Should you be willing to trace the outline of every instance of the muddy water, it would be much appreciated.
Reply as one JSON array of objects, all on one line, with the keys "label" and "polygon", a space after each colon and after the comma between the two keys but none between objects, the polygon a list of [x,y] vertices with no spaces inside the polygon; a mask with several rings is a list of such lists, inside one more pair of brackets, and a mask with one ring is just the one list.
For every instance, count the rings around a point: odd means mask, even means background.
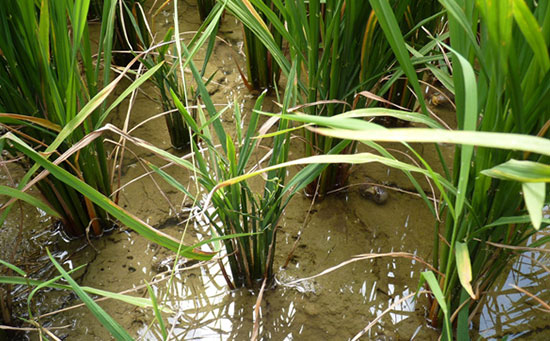
[{"label": "muddy water", "polygon": [[[391,306],[395,304],[364,336],[364,340],[436,340],[439,334],[426,323],[426,298],[399,300],[416,291],[419,275],[426,268],[417,260],[395,256],[397,252],[405,252],[431,263],[434,219],[420,198],[404,192],[412,187],[402,174],[381,165],[369,165],[352,168],[349,189],[329,196],[321,202],[315,203],[299,194],[291,201],[282,220],[277,237],[278,248],[275,260],[276,280],[265,292],[260,309],[260,334],[263,340],[349,340]],[[100,239],[60,245],[59,257],[70,267],[87,263],[87,268],[76,275],[81,284],[114,292],[129,290],[140,296],[148,296],[143,282],[148,281],[162,304],[172,311],[162,315],[172,340],[245,340],[250,338],[254,324],[253,311],[257,298],[257,291],[228,289],[217,262],[209,262],[204,264],[180,261],[170,281],[168,274],[174,267],[173,254],[123,227]],[[548,302],[549,276],[539,264],[549,266],[550,260],[538,253],[522,258],[489,296],[476,323],[483,338],[499,338],[508,333],[527,339],[544,339],[548,334],[548,315],[532,313],[534,301],[512,290],[509,283],[517,283]],[[207,230],[196,221],[184,222],[189,201],[155,175],[131,182],[145,172],[137,157],[162,165],[163,161],[143,150],[130,145],[121,166],[122,184],[130,183],[120,193],[120,205],[164,232],[191,243],[208,236]],[[252,96],[244,89],[234,62],[242,64],[240,27],[232,17],[226,14],[219,35],[229,44],[218,42],[207,75],[218,69],[211,90],[216,103],[224,105],[235,100],[243,104],[245,114],[252,107]],[[76,308],[41,318],[41,323],[48,327],[71,326],[54,333],[69,340],[109,340],[109,334],[85,308]],[[151,311],[108,300],[99,304],[133,335],[144,340],[162,340],[162,335]],[[146,84],[134,103],[122,105],[110,122],[122,128],[127,118],[130,130],[161,111],[161,105],[152,100],[158,93],[153,86]],[[24,235],[39,235],[46,239],[22,249],[37,250],[43,257],[43,244],[61,242],[36,231],[49,231],[50,219],[28,207]],[[179,155],[169,144],[164,119],[148,121],[131,134]],[[73,295],[52,291],[39,295],[34,315],[45,314],[79,303]],[[358,189],[368,178],[392,187],[387,203],[381,206],[360,196]],[[190,32],[199,26],[196,6],[186,1],[179,1],[181,29]],[[354,262],[316,278],[306,279],[348,261],[354,256],[373,253],[394,255]],[[1,241],[8,246],[18,231],[19,219],[14,211]],[[159,33],[171,26],[172,12],[165,12],[156,18],[155,25]],[[437,164],[433,147],[415,146],[431,165]],[[183,183],[188,183],[190,174],[182,169],[171,167],[167,171]],[[452,125],[452,113],[441,111],[440,116]],[[229,128],[234,122],[229,114],[222,117]],[[276,110],[270,97],[266,102],[266,110]],[[43,269],[49,269],[46,259],[37,257]],[[16,309],[24,316],[26,307],[22,302]],[[38,333],[27,333],[24,338],[38,339]],[[451,147],[443,147],[446,157],[451,158]],[[1,259],[8,259],[5,247],[1,247]],[[298,144],[291,157],[301,156]],[[51,277],[52,271],[42,271],[43,278]],[[419,177],[423,187],[431,192],[429,185]],[[76,252],[77,244],[84,244],[84,249]],[[387,145],[391,148],[403,150],[399,145]],[[409,157],[400,153],[402,160],[407,161]],[[197,63],[203,62],[199,53]]]}]

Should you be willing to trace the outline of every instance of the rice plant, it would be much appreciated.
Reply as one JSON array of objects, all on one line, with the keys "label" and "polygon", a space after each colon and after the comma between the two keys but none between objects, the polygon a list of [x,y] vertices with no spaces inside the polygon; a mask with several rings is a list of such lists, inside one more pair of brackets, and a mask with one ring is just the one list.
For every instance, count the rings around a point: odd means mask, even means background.
[{"label": "rice plant", "polygon": [[[258,195],[254,193],[254,189],[246,182],[240,182],[226,187],[222,190],[217,190],[220,182],[245,174],[253,164],[251,159],[259,144],[255,136],[259,120],[257,110],[261,109],[265,92],[258,99],[246,130],[242,129],[242,115],[238,105],[233,105],[236,135],[232,138],[221,125],[220,114],[215,110],[198,71],[190,63],[209,116],[198,105],[198,116],[196,121],[173,91],[174,100],[180,112],[196,137],[191,140],[192,149],[196,166],[195,175],[202,189],[212,194],[207,200],[200,201],[200,193],[194,194],[188,191],[173,178],[156,166],[152,166],[167,182],[193,198],[206,216],[214,235],[225,236],[235,235],[241,237],[224,240],[232,276],[231,280],[226,276],[229,286],[234,289],[243,286],[254,288],[260,280],[271,280],[273,273],[273,262],[276,246],[276,238],[277,224],[288,201],[284,189],[286,171],[282,169],[276,170],[267,174],[263,191]],[[285,162],[288,154],[289,138],[285,134],[274,137],[272,148],[265,157],[269,165]],[[279,122],[279,129],[284,131],[287,127],[286,119]],[[284,103],[283,112],[291,104],[288,96]],[[216,141],[221,142],[218,147]]]},{"label": "rice plant", "polygon": [[[550,77],[550,2],[506,1],[491,3],[452,0],[442,2],[448,13],[451,48],[456,52],[453,72],[459,129],[486,132],[501,132],[549,137],[548,128],[550,117],[549,83]],[[514,151],[504,151],[464,146],[456,149],[453,171],[453,181],[461,191],[457,201],[463,195],[471,205],[470,209],[452,219],[447,219],[443,233],[448,243],[441,243],[439,253],[439,269],[446,276],[438,278],[451,310],[455,311],[465,302],[466,306],[459,315],[459,330],[468,331],[468,321],[474,319],[479,301],[471,301],[472,293],[465,288],[459,289],[464,279],[460,274],[458,251],[462,248],[471,256],[472,286],[476,296],[491,286],[514,254],[509,248],[487,247],[487,242],[515,246],[524,245],[535,230],[532,224],[512,222],[493,228],[486,228],[507,217],[514,217],[530,208],[528,198],[524,201],[522,195],[534,191],[543,200],[548,190],[542,185],[532,184],[522,185],[516,181],[509,181],[479,175],[482,170],[490,169],[511,159],[537,161],[548,165],[548,156]],[[468,69],[470,64],[478,78],[473,80],[465,77],[475,76],[464,71]],[[464,58],[465,62],[456,62],[460,58]]]},{"label": "rice plant", "polygon": [[[56,1],[41,1],[24,0],[6,3],[0,7],[1,32],[0,41],[0,108],[3,127],[20,135],[41,152],[54,141],[57,135],[100,90],[101,84],[106,85],[110,79],[112,40],[114,29],[114,15],[115,1],[105,1],[98,51],[99,60],[93,60],[87,21],[88,2]],[[64,230],[69,236],[81,236],[90,226],[93,234],[100,235],[103,229],[113,226],[107,213],[71,188],[64,185],[54,178],[49,177],[37,184],[49,204],[61,214]],[[66,161],[63,166],[72,172],[102,193],[108,195],[111,190],[104,146],[99,140]],[[104,103],[93,113],[85,124],[73,130],[59,149],[61,154],[85,135],[94,129],[105,109]]]},{"label": "rice plant", "polygon": [[[179,98],[186,98],[186,92],[189,93],[189,102],[196,102],[197,98],[197,93],[192,89],[187,87],[184,75],[178,75],[179,61],[176,39],[173,28],[170,28],[166,33],[162,41],[157,44],[153,43],[148,49],[148,53],[140,59],[147,69],[151,69],[158,65],[160,67],[152,79],[159,90],[160,94],[160,101],[165,115],[164,115],[172,147],[178,150],[188,147],[190,143],[190,135],[187,126],[182,118],[181,114],[177,112],[176,107],[170,94],[171,92],[175,92]],[[218,31],[219,23],[220,18],[223,12],[223,7],[214,1],[209,11],[197,33],[189,44],[194,46],[195,51],[207,41],[203,39],[198,39],[199,36],[210,38],[207,45],[201,75],[204,76],[206,71],[206,66],[213,52],[215,38]],[[143,31],[143,28],[136,26],[133,28],[140,33],[139,36],[145,36],[147,31]],[[205,84],[206,86],[213,76],[212,74],[209,79]]]},{"label": "rice plant", "polygon": [[[337,138],[353,139],[371,145],[372,141],[458,143],[453,165],[444,165],[443,169],[452,169],[452,173],[438,174],[416,154],[423,167],[408,165],[389,158],[368,153],[347,156],[329,155],[296,161],[292,163],[331,162],[345,162],[352,163],[381,162],[389,166],[420,173],[430,177],[440,193],[443,205],[435,209],[439,217],[446,217],[443,229],[437,224],[434,233],[434,265],[439,271],[435,277],[431,272],[423,274],[422,282],[428,282],[435,296],[429,317],[436,326],[442,321],[444,339],[452,340],[454,322],[458,338],[468,338],[471,322],[475,320],[483,299],[483,293],[488,290],[517,252],[542,246],[550,240],[548,236],[537,239],[531,238],[548,219],[542,219],[542,209],[549,195],[548,183],[550,148],[548,128],[550,124],[549,98],[550,60],[548,51],[550,32],[550,6],[549,2],[527,3],[523,0],[496,3],[450,0],[442,2],[449,16],[449,31],[451,46],[446,48],[451,57],[448,69],[438,69],[434,74],[444,82],[451,80],[456,100],[458,131],[444,129],[425,117],[407,112],[393,111],[393,116],[422,123],[431,128],[387,129],[349,117],[370,117],[380,115],[381,109],[361,109],[327,119],[313,115],[286,115],[288,119],[328,126],[333,129],[312,129],[317,133]],[[371,0],[372,4],[403,71],[416,89],[420,87],[397,20],[388,2],[380,0]]]},{"label": "rice plant", "polygon": [[[219,151],[214,145],[214,136],[219,137],[209,129],[207,117],[199,106],[199,119],[196,123],[186,114],[186,120],[200,138],[200,145],[192,141],[197,167],[198,180],[203,189],[214,194],[210,199],[213,210],[208,210],[209,201],[198,203],[208,217],[208,221],[216,235],[245,235],[239,238],[224,240],[232,275],[230,287],[235,288],[243,286],[254,288],[259,280],[271,279],[273,274],[273,259],[275,252],[275,239],[278,221],[283,211],[283,199],[282,192],[285,179],[285,171],[281,170],[268,174],[263,192],[257,195],[249,184],[244,182],[229,186],[219,191],[215,191],[217,184],[245,173],[251,165],[251,157],[258,144],[254,137],[258,122],[258,114],[252,113],[250,124],[246,131],[241,131],[241,115],[239,107],[235,105],[234,112],[237,130],[235,141],[225,132],[225,142]],[[274,143],[273,153],[269,159],[269,165],[285,161],[288,148],[288,139],[281,135]],[[174,180],[157,168],[156,170],[172,184]],[[263,94],[257,101],[255,108],[260,110],[263,99]],[[201,146],[208,151],[200,153]],[[183,105],[178,107],[185,113]],[[182,190],[183,186],[176,186]]]},{"label": "rice plant", "polygon": [[[380,95],[384,95],[391,87],[393,95],[403,97],[402,101],[411,104],[406,84],[397,75],[383,84],[380,83],[383,76],[395,64],[395,57],[378,24],[378,19],[367,1],[298,1],[274,2],[271,7],[259,0],[241,1],[229,1],[228,7],[257,37],[267,48],[284,73],[288,74],[289,64],[276,38],[269,30],[262,16],[289,46],[291,62],[298,65],[299,99],[301,103],[312,103],[304,110],[310,115],[333,116],[353,107],[361,107],[367,104],[365,99],[356,95],[363,90],[373,91],[381,87]],[[419,23],[430,23],[439,8],[436,1],[415,2],[411,1],[392,1],[392,5],[412,41],[424,35],[419,29]],[[309,188],[308,193],[313,194],[319,185],[318,192],[321,196],[329,191],[346,183],[349,170],[344,165],[328,168]],[[310,132],[305,132],[306,156],[327,153],[337,145],[340,141],[314,134]],[[353,143],[344,152],[354,153]]]}]

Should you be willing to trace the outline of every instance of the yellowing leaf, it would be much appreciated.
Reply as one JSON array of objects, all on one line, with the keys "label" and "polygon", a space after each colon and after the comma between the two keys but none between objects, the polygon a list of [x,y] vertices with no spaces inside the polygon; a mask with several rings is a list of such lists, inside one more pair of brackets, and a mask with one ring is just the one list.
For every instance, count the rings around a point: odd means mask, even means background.
[{"label": "yellowing leaf", "polygon": [[477,297],[474,293],[471,285],[472,277],[472,273],[470,260],[468,248],[466,243],[457,242],[455,246],[455,252],[457,267],[458,274],[460,282],[465,290],[473,299],[477,299]]}]

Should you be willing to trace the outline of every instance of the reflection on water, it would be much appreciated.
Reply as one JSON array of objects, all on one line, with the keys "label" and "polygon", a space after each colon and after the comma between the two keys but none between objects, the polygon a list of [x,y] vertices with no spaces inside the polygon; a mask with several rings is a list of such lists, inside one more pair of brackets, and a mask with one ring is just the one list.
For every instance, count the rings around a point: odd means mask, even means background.
[{"label": "reflection on water", "polygon": [[[294,259],[287,269],[278,269],[274,286],[266,291],[260,309],[260,335],[263,340],[349,340],[382,313],[387,312],[362,338],[368,340],[436,340],[440,334],[426,324],[427,300],[422,297],[415,301],[411,296],[417,288],[419,272],[424,270],[418,261],[400,258],[381,258],[354,262],[321,276],[301,281],[295,280],[309,277],[349,259],[352,255],[377,250],[390,250],[390,242],[399,240],[396,252],[417,246],[414,253],[426,254],[423,243],[411,245],[412,236],[405,233],[390,233],[391,222],[381,226],[387,234],[378,233],[378,239],[369,241],[368,247],[360,237],[370,232],[352,227],[346,230],[331,223],[330,214],[318,212],[303,233],[304,245],[298,248]],[[254,323],[253,316],[258,293],[244,289],[229,291],[217,263],[210,263],[200,269],[179,273],[170,285],[156,287],[157,293],[174,313],[165,319],[174,339],[196,340],[245,340],[250,338]],[[489,339],[500,339],[505,336],[515,339],[547,339],[550,314],[537,311],[532,306],[541,306],[532,299],[510,287],[511,282],[536,295],[545,302],[550,301],[548,290],[550,282],[550,256],[539,253],[526,252],[511,268],[508,274],[488,296],[475,327],[479,324],[480,336]],[[291,209],[286,220],[287,231],[279,236],[281,249],[278,259],[280,265],[298,232],[288,227],[294,216]],[[328,198],[319,208],[331,207],[350,217],[355,208],[353,204],[341,207],[342,200]],[[162,340],[162,335],[156,323],[153,328],[143,326],[138,333],[143,340]],[[419,221],[415,214],[402,215],[402,221],[414,230]],[[372,218],[361,222],[372,229],[376,220]],[[321,222],[326,229],[320,229]]]},{"label": "reflection on water", "polygon": [[[527,251],[521,255],[508,272],[488,295],[486,304],[484,305],[479,319],[480,333],[483,337],[490,339],[499,339],[507,335],[509,340],[515,339],[536,340],[550,340],[550,311],[544,309],[537,300],[516,289],[513,285],[522,289],[537,297],[543,302],[550,302],[550,254],[546,253]],[[537,235],[538,239],[544,236],[542,232]],[[527,243],[533,242],[533,237]]]},{"label": "reflection on water", "polygon": [[[263,340],[303,340],[350,339],[389,307],[416,290],[419,273],[423,268],[414,260],[399,258],[383,258],[358,261],[316,278],[295,282],[295,280],[311,276],[350,259],[353,255],[380,250],[390,251],[394,249],[390,243],[399,251],[417,247],[425,247],[422,243],[410,245],[415,239],[402,231],[398,233],[393,225],[396,221],[411,228],[415,227],[426,213],[423,209],[419,209],[417,214],[404,213],[394,214],[394,220],[380,219],[384,213],[363,221],[353,213],[358,209],[363,210],[364,201],[348,200],[336,197],[327,199],[321,204],[303,233],[302,240],[288,268],[277,271],[275,285],[266,291],[260,309],[260,334]],[[174,312],[166,320],[174,338],[189,340],[249,340],[253,327],[253,313],[258,293],[244,289],[229,291],[217,263],[210,263],[202,268],[178,274],[170,285],[156,286],[157,296],[166,298],[162,301]],[[392,308],[365,336],[369,339],[381,338],[379,340],[417,339],[421,340],[437,338],[437,332],[427,326],[425,319],[425,300],[415,301],[410,297]],[[310,202],[306,199],[297,199],[297,203],[287,213],[278,242],[279,247],[275,265],[283,263],[298,233],[299,221],[304,215],[299,211]],[[163,336],[155,323],[153,328],[143,326],[138,333],[144,340],[160,340]],[[392,211],[396,202],[381,210]],[[350,221],[349,226],[342,225],[342,219]],[[377,233],[377,238],[372,238],[372,233]],[[373,231],[377,228],[388,232]]]}]

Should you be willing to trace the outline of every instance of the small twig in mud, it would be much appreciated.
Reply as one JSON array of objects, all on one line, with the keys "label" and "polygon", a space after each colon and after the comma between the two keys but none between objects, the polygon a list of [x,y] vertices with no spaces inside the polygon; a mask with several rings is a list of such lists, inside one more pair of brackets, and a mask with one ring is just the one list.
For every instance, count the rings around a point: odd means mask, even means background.
[{"label": "small twig in mud", "polygon": [[549,304],[530,292],[513,284],[511,284],[511,287],[525,294],[530,297],[536,301],[542,306],[545,308],[540,310],[547,313],[550,313],[550,304]]},{"label": "small twig in mud", "polygon": [[[37,331],[40,329],[36,327],[33,328],[31,327],[17,327],[2,325],[0,325],[0,329],[5,330],[24,331]],[[70,324],[67,325],[62,326],[58,327],[50,327],[47,329],[52,330],[58,330],[70,328],[73,326]]]},{"label": "small twig in mud", "polygon": [[372,321],[361,331],[353,337],[352,341],[356,341],[357,340],[366,333],[385,315],[389,312],[393,310],[396,306],[418,294],[418,295],[423,294],[428,294],[432,292],[430,291],[421,291],[417,293],[412,293],[398,300],[392,304]]},{"label": "small twig in mud", "polygon": [[434,272],[444,277],[444,274],[436,269],[431,265],[419,257],[413,254],[405,252],[392,252],[388,253],[376,254],[373,253],[357,255],[352,257],[352,258],[337,265],[329,268],[315,275],[308,277],[299,279],[286,283],[280,283],[283,285],[288,286],[292,286],[298,283],[316,278],[324,275],[334,271],[346,265],[359,261],[376,258],[389,257],[398,257],[412,259],[417,261],[421,263]]},{"label": "small twig in mud", "polygon": [[263,296],[263,295],[267,281],[267,277],[264,277],[260,291],[255,305],[254,312],[254,323],[253,332],[251,337],[251,341],[255,341],[258,339],[260,318],[259,313],[261,303]]}]

